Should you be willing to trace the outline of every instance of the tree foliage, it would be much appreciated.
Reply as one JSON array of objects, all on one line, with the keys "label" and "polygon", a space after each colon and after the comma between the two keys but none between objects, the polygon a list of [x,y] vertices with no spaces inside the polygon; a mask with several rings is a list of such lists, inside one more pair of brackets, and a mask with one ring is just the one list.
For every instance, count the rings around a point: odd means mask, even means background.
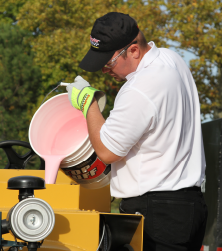
[{"label": "tree foliage", "polygon": [[168,38],[178,42],[177,48],[184,49],[193,53],[195,57],[190,63],[191,70],[197,86],[199,94],[201,106],[201,111],[203,115],[210,114],[212,118],[217,118],[222,117],[222,81],[221,77],[222,65],[222,17],[221,13],[222,5],[222,0],[167,0],[163,2],[170,21],[168,25],[169,34]]},{"label": "tree foliage", "polygon": [[[27,38],[27,33],[22,32],[23,39],[13,39],[17,41],[23,41],[19,44],[14,44],[11,49],[2,49],[1,56],[11,58],[16,62],[17,55],[22,55],[20,62],[26,55],[30,60],[29,71],[24,70],[27,64],[20,64],[19,68],[15,69],[11,62],[7,62],[7,71],[3,70],[2,65],[6,64],[2,57],[0,58],[1,68],[4,73],[0,82],[3,95],[7,95],[3,99],[5,104],[0,106],[1,110],[5,112],[4,121],[9,121],[16,114],[15,109],[22,109],[17,112],[21,118],[31,119],[34,113],[41,103],[45,95],[61,81],[70,82],[78,75],[82,75],[93,86],[106,92],[108,100],[104,115],[106,118],[113,106],[114,97],[122,85],[113,80],[110,76],[102,74],[101,71],[90,73],[81,70],[78,65],[90,47],[89,38],[94,21],[99,17],[111,11],[116,11],[128,14],[136,19],[139,27],[144,33],[148,41],[154,41],[158,47],[169,47],[171,43],[179,50],[183,49],[191,52],[197,57],[190,61],[190,67],[199,91],[202,115],[210,114],[215,118],[221,117],[222,107],[220,100],[222,96],[221,73],[222,65],[221,14],[222,0],[133,0],[109,0],[105,1],[99,0],[41,0],[37,1],[31,0],[0,0],[0,23],[14,24],[9,28],[5,28],[3,34],[14,32],[18,27],[29,32]],[[10,126],[1,128],[2,138],[14,137],[13,131],[17,130],[17,138],[24,139],[28,128],[28,119],[26,123],[16,122],[15,130]],[[19,98],[10,98],[13,94],[12,90],[17,87],[15,73],[29,79],[37,73],[38,77],[25,81],[22,100],[23,104],[19,103]],[[9,89],[4,90],[3,78],[12,84]],[[37,70],[36,65],[41,69],[42,80]],[[9,57],[5,54],[7,50],[13,54]],[[21,95],[21,87],[14,96]],[[64,87],[60,87],[58,92],[64,92]],[[16,51],[19,46],[22,50]],[[4,44],[2,38],[0,45]],[[13,109],[12,101],[15,108]]]},{"label": "tree foliage", "polygon": [[[129,14],[137,20],[139,11],[141,18],[138,22],[140,29],[143,30],[148,40],[152,39],[160,46],[165,46],[164,35],[164,28],[167,20],[166,15],[160,15],[161,11],[157,1],[150,1],[151,5],[144,5],[143,1],[134,1],[112,0],[107,1],[95,0],[41,0],[37,1],[31,0],[0,0],[0,24],[6,23],[12,26],[2,26],[0,44],[1,48],[0,53],[1,73],[0,84],[2,99],[0,106],[0,115],[2,120],[1,135],[1,140],[10,139],[17,139],[27,141],[27,136],[29,123],[34,113],[41,103],[45,95],[61,81],[68,82],[72,82],[77,75],[83,75],[93,86],[106,92],[108,100],[104,115],[106,118],[113,106],[113,101],[121,85],[107,75],[103,75],[100,71],[95,73],[89,73],[85,72],[78,67],[79,63],[82,59],[90,47],[89,38],[91,30],[95,19],[111,11],[117,11]],[[39,66],[41,70],[42,78],[38,69],[35,65]],[[65,91],[62,87],[57,93]],[[145,18],[150,15],[149,19]],[[29,33],[22,31],[27,30]]]},{"label": "tree foliage", "polygon": [[4,24],[0,26],[0,102],[0,140],[18,139],[27,141],[27,129],[30,121],[27,115],[28,105],[30,103],[36,103],[39,85],[41,82],[41,72],[37,67],[33,65],[33,54],[30,47],[24,39],[30,34],[20,29],[18,26],[4,25]]},{"label": "tree foliage", "polygon": [[[0,141],[9,140],[19,140],[28,141],[28,129],[30,121],[29,114],[29,108],[32,104],[36,104],[39,93],[38,91],[41,86],[41,70],[33,64],[33,52],[31,52],[31,48],[26,40],[30,37],[30,32],[25,31],[15,25],[5,24],[0,24],[0,99]],[[3,168],[7,164],[7,159],[1,148],[0,150],[0,159],[1,161],[0,168]],[[17,148],[17,153],[22,154],[27,151],[27,149]]]},{"label": "tree foliage", "polygon": [[22,7],[27,0],[0,0],[0,22],[3,23],[8,23],[10,24],[15,23],[19,20],[17,20],[17,16],[21,7]]},{"label": "tree foliage", "polygon": [[[159,46],[165,46],[166,42],[162,39],[165,35],[164,29],[167,18],[166,14],[161,15],[161,11],[157,1],[149,1],[153,3],[149,5],[144,5],[143,1],[121,1],[113,0],[105,1],[97,0],[93,1],[89,0],[42,0],[38,1],[30,0],[25,3],[18,16],[18,25],[36,34],[31,41],[35,55],[35,62],[41,68],[44,86],[39,102],[42,100],[43,95],[50,91],[59,81],[70,82],[78,75],[82,75],[85,79],[89,81],[91,85],[99,89],[104,90],[107,94],[108,100],[104,116],[108,116],[110,110],[112,109],[114,98],[121,85],[113,80],[109,75],[103,75],[100,71],[93,73],[89,73],[82,70],[78,67],[80,62],[90,47],[89,38],[93,24],[97,18],[111,11],[116,11],[126,13],[130,13],[131,16],[138,20],[139,27],[144,30],[145,36],[149,39],[153,39]],[[144,18],[138,19],[138,13]],[[146,16],[150,16],[149,20]]]}]

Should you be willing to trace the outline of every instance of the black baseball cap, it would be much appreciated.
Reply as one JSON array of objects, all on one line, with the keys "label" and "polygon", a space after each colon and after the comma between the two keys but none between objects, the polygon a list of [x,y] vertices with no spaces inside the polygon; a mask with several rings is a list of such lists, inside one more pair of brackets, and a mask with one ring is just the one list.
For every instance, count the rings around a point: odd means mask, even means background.
[{"label": "black baseball cap", "polygon": [[91,47],[90,49],[81,62],[80,61],[79,67],[85,70],[90,72],[94,72],[99,70],[111,59],[115,52],[115,51],[119,50],[123,48],[129,44],[135,39],[138,34],[139,30],[136,21],[127,14],[120,13],[116,12],[111,12],[101,17],[96,20],[92,29],[90,37]]}]

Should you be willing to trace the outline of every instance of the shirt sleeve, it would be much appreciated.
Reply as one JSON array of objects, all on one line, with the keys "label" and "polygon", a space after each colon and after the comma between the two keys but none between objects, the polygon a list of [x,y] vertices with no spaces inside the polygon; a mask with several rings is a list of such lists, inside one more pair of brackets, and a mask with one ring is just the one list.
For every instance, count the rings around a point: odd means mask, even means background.
[{"label": "shirt sleeve", "polygon": [[127,155],[130,150],[141,138],[144,134],[154,129],[157,121],[157,111],[155,106],[151,100],[144,94],[139,90],[135,88],[127,88],[122,91],[118,95],[115,101],[114,108],[110,113],[110,115],[102,127],[100,133],[100,137],[102,142],[110,151],[119,156],[123,157]]}]

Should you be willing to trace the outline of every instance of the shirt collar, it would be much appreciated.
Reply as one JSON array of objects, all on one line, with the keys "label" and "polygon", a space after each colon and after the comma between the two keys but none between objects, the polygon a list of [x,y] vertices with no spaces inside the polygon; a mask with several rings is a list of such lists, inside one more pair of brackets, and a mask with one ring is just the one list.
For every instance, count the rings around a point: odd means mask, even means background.
[{"label": "shirt collar", "polygon": [[149,42],[148,44],[151,48],[143,57],[138,66],[135,72],[132,72],[126,76],[127,81],[128,80],[135,74],[143,68],[147,67],[149,65],[158,57],[160,52],[159,53],[159,49],[158,49],[153,41]]}]

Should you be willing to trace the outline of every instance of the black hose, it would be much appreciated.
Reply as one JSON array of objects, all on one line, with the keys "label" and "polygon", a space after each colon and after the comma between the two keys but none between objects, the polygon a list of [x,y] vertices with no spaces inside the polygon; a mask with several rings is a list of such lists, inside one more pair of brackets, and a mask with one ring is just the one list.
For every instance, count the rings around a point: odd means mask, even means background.
[{"label": "black hose", "polygon": [[8,221],[5,220],[7,219],[1,221],[1,232],[2,234],[6,234],[9,233],[9,225]]}]

